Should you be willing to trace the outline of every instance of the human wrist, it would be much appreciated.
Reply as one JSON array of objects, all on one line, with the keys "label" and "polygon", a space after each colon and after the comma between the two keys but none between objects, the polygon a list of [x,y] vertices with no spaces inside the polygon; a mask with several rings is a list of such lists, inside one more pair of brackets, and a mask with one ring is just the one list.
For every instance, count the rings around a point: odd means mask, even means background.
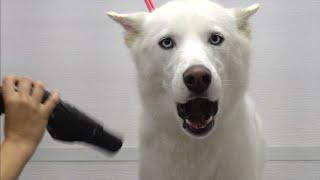
[{"label": "human wrist", "polygon": [[12,138],[5,138],[1,144],[1,150],[4,146],[5,147],[11,150],[16,151],[14,152],[18,154],[16,155],[19,155],[25,158],[27,158],[31,157],[35,150],[36,150],[37,146],[37,144],[30,141],[24,140],[19,140]]}]

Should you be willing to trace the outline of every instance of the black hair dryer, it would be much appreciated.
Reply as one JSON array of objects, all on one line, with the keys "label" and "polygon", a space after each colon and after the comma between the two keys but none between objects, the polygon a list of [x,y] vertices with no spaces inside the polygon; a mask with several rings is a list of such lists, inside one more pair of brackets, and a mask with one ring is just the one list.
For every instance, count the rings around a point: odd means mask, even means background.
[{"label": "black hair dryer", "polygon": [[[85,142],[89,144],[93,145],[110,153],[116,153],[121,149],[122,145],[122,140],[119,138],[107,132],[100,124],[84,113],[80,111],[73,106],[61,100],[60,101],[51,114],[48,122],[47,129],[49,133],[54,139],[63,141],[68,142]],[[2,94],[1,87],[0,88],[0,116],[4,111],[4,102]],[[42,102],[43,102],[49,97],[50,93],[45,90]]]}]

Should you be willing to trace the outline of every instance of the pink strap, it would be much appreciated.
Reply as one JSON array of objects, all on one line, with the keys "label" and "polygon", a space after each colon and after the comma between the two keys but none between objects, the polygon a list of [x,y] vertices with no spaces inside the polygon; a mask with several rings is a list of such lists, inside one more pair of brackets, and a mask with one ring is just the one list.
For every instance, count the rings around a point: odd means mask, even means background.
[{"label": "pink strap", "polygon": [[154,0],[145,0],[146,5],[149,11],[151,12],[155,10],[155,5],[153,1]]}]

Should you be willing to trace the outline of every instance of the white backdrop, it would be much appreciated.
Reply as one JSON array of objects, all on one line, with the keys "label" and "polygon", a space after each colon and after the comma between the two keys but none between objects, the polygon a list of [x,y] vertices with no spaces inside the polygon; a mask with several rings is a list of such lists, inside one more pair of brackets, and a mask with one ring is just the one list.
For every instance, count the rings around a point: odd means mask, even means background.
[{"label": "white backdrop", "polygon": [[[121,12],[146,11],[143,0],[1,0],[1,78],[6,74],[29,75],[35,79],[39,79],[45,82],[49,89],[56,87],[60,90],[63,99],[71,102],[103,122],[106,126],[115,131],[124,134],[126,140],[124,151],[118,159],[123,160],[136,160],[135,151],[137,144],[138,110],[140,109],[135,82],[135,69],[122,39],[122,29],[116,24],[106,17],[105,12],[111,10]],[[264,130],[268,144],[268,158],[273,161],[267,164],[266,179],[289,179],[320,180],[320,140],[320,123],[319,119],[320,85],[319,81],[320,73],[319,45],[320,39],[320,1],[316,0],[301,1],[297,0],[269,0],[260,2],[262,7],[258,14],[252,19],[254,51],[252,62],[251,85],[250,91],[264,120]],[[95,174],[100,178],[109,175],[111,179],[126,179],[136,175],[136,164],[122,164],[111,163],[105,157],[106,163],[88,162],[77,163],[71,162],[59,163],[50,161],[96,161],[104,157],[92,155],[93,151],[88,151],[80,146],[72,146],[52,141],[50,137],[46,135],[40,147],[40,151],[35,155],[35,160],[49,162],[37,162],[29,163],[22,179],[87,179]],[[233,0],[218,0],[229,7],[244,5],[249,5],[258,1],[248,0],[237,1]],[[128,172],[127,176],[122,176],[116,171],[103,171],[115,168],[122,172]],[[166,0],[155,0],[156,4],[163,4]],[[68,168],[68,173],[61,172]]]}]

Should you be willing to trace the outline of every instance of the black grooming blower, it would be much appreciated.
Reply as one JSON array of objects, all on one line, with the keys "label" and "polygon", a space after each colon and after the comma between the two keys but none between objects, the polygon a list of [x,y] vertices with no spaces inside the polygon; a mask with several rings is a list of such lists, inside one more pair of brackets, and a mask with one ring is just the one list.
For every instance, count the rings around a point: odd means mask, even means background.
[{"label": "black grooming blower", "polygon": [[[95,120],[79,110],[73,106],[61,100],[60,101],[51,114],[48,122],[47,129],[52,138],[62,141],[69,142],[84,142],[92,145],[97,147],[110,153],[116,153],[121,149],[122,145],[122,140],[119,138],[109,133]],[[1,87],[0,88],[0,115],[5,112],[4,109],[4,102],[2,94]],[[45,102],[48,98],[50,94],[48,91],[45,91],[43,97],[42,102]]]}]

